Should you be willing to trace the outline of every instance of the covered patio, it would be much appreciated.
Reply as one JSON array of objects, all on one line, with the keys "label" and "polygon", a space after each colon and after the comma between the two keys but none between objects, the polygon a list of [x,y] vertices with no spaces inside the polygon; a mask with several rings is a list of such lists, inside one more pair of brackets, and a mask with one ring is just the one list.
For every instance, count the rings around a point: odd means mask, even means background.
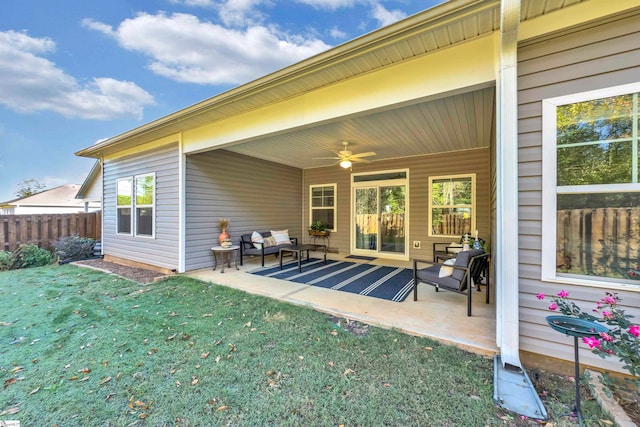
[{"label": "covered patio", "polygon": [[[412,294],[401,303],[351,293],[250,274],[248,272],[260,267],[260,258],[246,259],[243,266],[238,265],[239,271],[233,268],[226,268],[224,273],[207,268],[187,273],[192,277],[208,282],[231,287],[247,292],[307,307],[339,317],[385,328],[393,328],[412,335],[428,337],[443,343],[453,345],[465,350],[491,358],[499,352],[496,346],[495,325],[495,304],[485,304],[484,291],[477,293],[474,288],[473,317],[466,317],[466,296],[444,291],[436,293],[433,287],[423,284],[419,284],[419,301],[413,301]],[[379,259],[371,261],[357,261],[367,263],[411,268],[410,262],[397,260]],[[344,255],[331,253],[327,257],[334,260],[346,260]],[[278,264],[278,260],[270,256],[265,266]],[[292,262],[290,258],[285,262]]]}]

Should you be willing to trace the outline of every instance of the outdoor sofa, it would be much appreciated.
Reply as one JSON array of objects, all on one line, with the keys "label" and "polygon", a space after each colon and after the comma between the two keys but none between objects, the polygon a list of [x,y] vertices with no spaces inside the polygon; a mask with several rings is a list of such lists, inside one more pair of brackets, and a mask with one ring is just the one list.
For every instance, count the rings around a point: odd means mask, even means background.
[{"label": "outdoor sofa", "polygon": [[[288,236],[288,230],[283,230],[275,231],[264,231],[242,234],[240,241],[240,265],[243,265],[243,259],[247,256],[260,256],[261,260],[261,265],[264,266],[264,260],[266,255],[274,255],[278,257],[280,249],[286,246],[294,245],[298,245],[298,239],[294,237],[292,238]],[[256,233],[262,237],[262,242],[256,239]],[[274,239],[278,237],[277,241]]]}]

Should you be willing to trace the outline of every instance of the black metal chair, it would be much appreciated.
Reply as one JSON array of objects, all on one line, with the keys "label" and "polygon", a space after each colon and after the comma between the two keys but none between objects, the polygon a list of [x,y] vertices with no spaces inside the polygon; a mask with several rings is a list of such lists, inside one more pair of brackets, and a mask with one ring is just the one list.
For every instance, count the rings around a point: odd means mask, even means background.
[{"label": "black metal chair", "polygon": [[[414,301],[418,300],[418,283],[422,282],[431,285],[435,287],[437,292],[441,289],[467,295],[467,316],[472,316],[472,280],[480,292],[480,286],[485,284],[487,289],[486,294],[486,303],[489,304],[490,298],[489,261],[490,254],[485,252],[481,249],[471,249],[473,250],[463,251],[457,254],[454,265],[448,266],[453,270],[450,276],[440,277],[440,269],[446,264],[422,260],[413,259],[414,291]],[[418,267],[423,264],[429,266],[420,268]],[[486,284],[482,282],[486,279]]]}]

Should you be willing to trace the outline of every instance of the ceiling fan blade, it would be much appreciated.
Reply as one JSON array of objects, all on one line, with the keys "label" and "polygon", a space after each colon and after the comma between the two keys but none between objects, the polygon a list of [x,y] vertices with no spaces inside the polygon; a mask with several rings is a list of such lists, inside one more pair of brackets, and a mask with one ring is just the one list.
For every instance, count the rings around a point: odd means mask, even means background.
[{"label": "ceiling fan blade", "polygon": [[363,153],[360,153],[351,155],[352,158],[365,157],[374,156],[377,154],[374,152],[367,152]]},{"label": "ceiling fan blade", "polygon": [[313,160],[340,160],[343,158],[339,157],[321,157],[317,158],[313,158]]},{"label": "ceiling fan blade", "polygon": [[373,162],[371,160],[354,157],[353,156],[350,160],[352,162],[365,163],[369,163]]}]

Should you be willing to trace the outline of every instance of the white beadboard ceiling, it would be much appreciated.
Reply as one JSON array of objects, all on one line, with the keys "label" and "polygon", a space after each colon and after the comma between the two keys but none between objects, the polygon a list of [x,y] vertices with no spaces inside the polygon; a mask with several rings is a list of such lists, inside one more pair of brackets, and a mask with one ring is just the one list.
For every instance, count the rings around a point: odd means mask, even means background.
[{"label": "white beadboard ceiling", "polygon": [[324,167],[336,163],[331,160],[318,160],[314,158],[334,156],[332,152],[342,150],[341,141],[349,141],[349,150],[355,153],[375,151],[377,156],[367,158],[374,161],[436,153],[489,147],[493,134],[495,88],[490,87],[471,92],[358,117],[341,120],[330,123],[240,143],[224,149],[238,153],[300,168]]},{"label": "white beadboard ceiling", "polygon": [[[289,98],[366,73],[470,40],[500,30],[500,0],[451,0],[271,74],[79,151],[78,155],[97,158],[180,132],[195,128]],[[375,151],[377,160],[489,146],[494,118],[494,88],[483,88],[474,91],[358,117],[352,117],[315,127],[244,142],[225,148],[240,153],[302,168],[320,167],[328,164],[312,158],[330,155],[332,150],[341,150],[341,140],[349,141],[352,152]],[[521,21],[525,21],[587,0],[522,0]]]}]

